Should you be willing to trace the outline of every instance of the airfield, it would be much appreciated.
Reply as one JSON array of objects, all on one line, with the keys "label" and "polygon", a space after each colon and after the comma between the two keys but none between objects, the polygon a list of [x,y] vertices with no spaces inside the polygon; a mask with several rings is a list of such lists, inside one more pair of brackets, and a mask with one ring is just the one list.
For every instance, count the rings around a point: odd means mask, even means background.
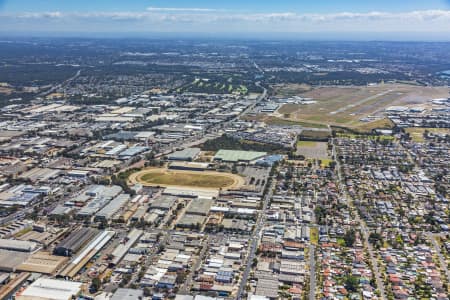
[{"label": "airfield", "polygon": [[[343,87],[331,86],[312,88],[295,85],[289,88],[289,85],[275,88],[275,97],[283,97],[296,96],[315,99],[316,103],[307,105],[297,104],[287,104],[283,105],[273,114],[268,117],[278,119],[278,122],[295,122],[319,126],[324,124],[328,125],[343,126],[358,129],[374,127],[389,127],[389,122],[383,118],[385,109],[391,106],[421,106],[426,107],[428,102],[432,99],[448,97],[449,91],[449,87],[427,87],[409,84],[381,84],[372,86],[355,86]],[[370,116],[375,117],[373,122],[363,122],[360,120]],[[262,119],[267,118],[262,115]]]}]

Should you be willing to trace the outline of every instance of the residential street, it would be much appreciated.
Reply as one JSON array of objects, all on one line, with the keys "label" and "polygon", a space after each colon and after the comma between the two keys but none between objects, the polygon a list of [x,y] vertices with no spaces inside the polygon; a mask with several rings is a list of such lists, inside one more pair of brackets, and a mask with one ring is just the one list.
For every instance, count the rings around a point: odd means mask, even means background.
[{"label": "residential street", "polygon": [[[341,166],[338,158],[336,156],[336,165],[339,182],[343,197],[344,196],[347,203],[354,210],[355,220],[360,225],[360,229],[363,238],[364,246],[368,251],[369,255],[373,268],[373,270],[377,286],[380,293],[381,299],[385,300],[387,299],[386,292],[384,286],[383,279],[382,281],[383,276],[380,271],[378,265],[377,257],[374,252],[372,246],[369,241],[369,233],[366,225],[364,221],[360,219],[360,217],[353,203],[346,190],[345,183],[342,176],[341,171]],[[335,155],[335,141],[336,140],[332,139],[333,147],[333,158]]]}]

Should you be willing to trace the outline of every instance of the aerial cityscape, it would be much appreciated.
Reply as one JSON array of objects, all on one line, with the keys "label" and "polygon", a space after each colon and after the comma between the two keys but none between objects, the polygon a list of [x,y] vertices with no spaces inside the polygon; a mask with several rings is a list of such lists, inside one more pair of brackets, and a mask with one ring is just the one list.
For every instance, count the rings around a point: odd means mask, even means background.
[{"label": "aerial cityscape", "polygon": [[80,1],[56,3],[50,0],[0,0],[0,299],[34,300],[136,300],[140,299],[211,300],[269,300],[450,299],[450,1],[408,1],[369,3],[323,0],[301,5],[296,1],[203,1]]}]

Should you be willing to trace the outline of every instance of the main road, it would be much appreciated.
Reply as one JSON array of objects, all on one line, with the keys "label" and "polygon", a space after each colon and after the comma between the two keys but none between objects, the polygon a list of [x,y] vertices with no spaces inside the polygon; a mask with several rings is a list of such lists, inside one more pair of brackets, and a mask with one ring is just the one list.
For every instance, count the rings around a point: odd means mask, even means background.
[{"label": "main road", "polygon": [[247,263],[242,277],[237,295],[237,299],[243,299],[243,295],[248,279],[249,274],[252,268],[253,259],[255,258],[256,251],[260,238],[262,234],[262,230],[264,225],[266,212],[269,202],[273,195],[274,187],[275,189],[276,180],[275,176],[271,176],[270,186],[268,191],[263,200],[263,206],[256,223],[256,228],[250,241],[250,245],[247,259]]}]

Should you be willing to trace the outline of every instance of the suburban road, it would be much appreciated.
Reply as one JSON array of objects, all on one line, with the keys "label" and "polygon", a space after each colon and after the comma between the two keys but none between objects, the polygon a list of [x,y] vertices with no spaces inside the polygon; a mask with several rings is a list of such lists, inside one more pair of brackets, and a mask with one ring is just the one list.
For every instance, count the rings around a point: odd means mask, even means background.
[{"label": "suburban road", "polygon": [[311,243],[310,242],[309,249],[309,254],[310,274],[310,284],[309,299],[311,300],[315,300],[316,288],[316,279],[315,275],[316,271],[315,252],[315,246]]},{"label": "suburban road", "polygon": [[[373,269],[374,274],[376,281],[377,286],[380,293],[381,299],[386,300],[387,298],[385,289],[384,284],[382,280],[382,275],[378,267],[378,263],[372,246],[369,241],[369,233],[366,225],[364,221],[360,219],[358,212],[355,212],[355,221],[360,225],[360,229],[363,236],[364,245],[368,251]],[[340,188],[345,199],[348,204],[356,211],[350,196],[347,193],[341,170],[340,162],[337,156],[335,151],[336,147],[335,143],[335,139],[333,137],[332,142],[333,148],[332,157],[335,157],[337,172]]]},{"label": "suburban road", "polygon": [[180,290],[180,294],[185,294],[189,293],[193,281],[194,273],[197,269],[198,270],[204,258],[209,245],[211,240],[211,235],[209,235],[203,240],[202,244],[202,248],[201,251],[198,256],[193,267],[192,266],[191,271],[188,275],[183,285]]},{"label": "suburban road", "polygon": [[431,233],[427,233],[427,235],[429,239],[432,243],[438,256],[439,262],[440,265],[442,270],[444,271],[447,278],[447,282],[450,282],[450,273],[448,268],[448,264],[445,257],[442,255],[441,248],[437,242],[436,239],[436,234]]},{"label": "suburban road", "polygon": [[[315,251],[316,249],[314,244],[313,244],[310,239],[309,248],[309,258],[310,274],[309,299],[311,300],[315,300],[316,292],[316,262]],[[313,212],[312,217],[311,224],[314,224],[315,227],[316,225],[317,227],[315,214]],[[317,193],[318,192],[314,191],[314,199],[317,204]]]}]

